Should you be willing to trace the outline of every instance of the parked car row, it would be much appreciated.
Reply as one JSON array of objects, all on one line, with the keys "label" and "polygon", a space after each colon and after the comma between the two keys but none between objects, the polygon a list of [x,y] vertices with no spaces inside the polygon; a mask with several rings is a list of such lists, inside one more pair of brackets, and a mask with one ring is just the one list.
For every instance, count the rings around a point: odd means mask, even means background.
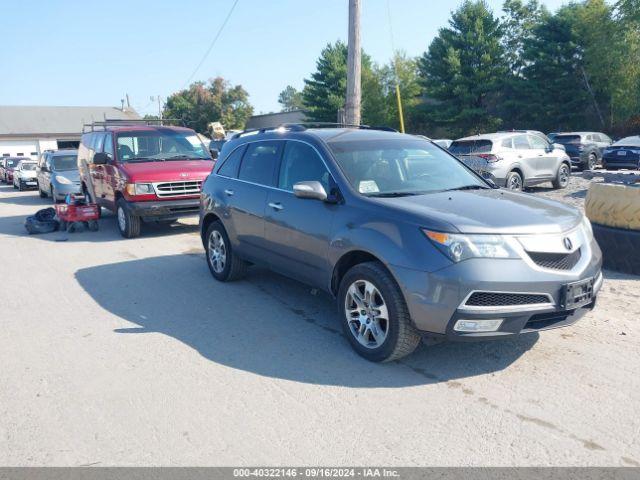
[{"label": "parked car row", "polygon": [[570,325],[594,307],[602,282],[601,253],[585,215],[568,205],[497,187],[496,182],[513,188],[513,172],[521,168],[520,185],[550,180],[561,187],[567,183],[571,164],[566,152],[534,132],[504,132],[455,140],[450,148],[458,157],[429,139],[371,128],[307,127],[301,124],[242,132],[225,142],[216,163],[193,130],[180,127],[99,122],[87,126],[78,151],[46,152],[33,167],[33,178],[41,195],[58,199],[66,193],[82,192],[90,201],[115,212],[117,226],[124,238],[136,237],[143,222],[172,221],[181,216],[199,214],[200,231],[208,267],[215,280],[227,282],[242,277],[250,265],[261,265],[325,291],[336,298],[343,330],[356,352],[370,361],[389,361],[408,355],[424,337],[460,341],[499,339]]}]

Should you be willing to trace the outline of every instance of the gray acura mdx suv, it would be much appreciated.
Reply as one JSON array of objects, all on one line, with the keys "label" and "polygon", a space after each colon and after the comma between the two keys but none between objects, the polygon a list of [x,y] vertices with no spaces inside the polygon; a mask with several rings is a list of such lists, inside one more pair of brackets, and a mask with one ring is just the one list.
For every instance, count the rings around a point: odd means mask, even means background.
[{"label": "gray acura mdx suv", "polygon": [[302,125],[288,125],[275,129],[241,132],[223,146],[218,164],[203,185],[201,200],[201,233],[209,268],[216,280],[227,281],[241,277],[249,264],[259,264],[324,290],[336,297],[345,334],[358,354],[372,361],[391,361],[413,352],[423,335],[458,340],[479,340],[503,338],[572,324],[593,307],[602,282],[600,249],[594,240],[589,222],[577,209],[549,200],[496,188],[428,139],[369,128],[307,128]]}]

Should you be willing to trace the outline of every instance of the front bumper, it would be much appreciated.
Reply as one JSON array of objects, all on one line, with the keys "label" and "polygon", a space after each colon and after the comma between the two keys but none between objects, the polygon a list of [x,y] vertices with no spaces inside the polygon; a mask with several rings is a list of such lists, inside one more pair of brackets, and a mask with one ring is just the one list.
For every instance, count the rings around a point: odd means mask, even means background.
[{"label": "front bumper", "polygon": [[[593,240],[585,253],[588,257],[576,267],[578,271],[556,271],[540,268],[534,268],[525,260],[471,259],[434,272],[423,272],[395,266],[390,266],[403,291],[414,325],[426,335],[445,337],[455,341],[483,340],[512,337],[521,334],[566,326],[575,322],[595,306],[597,294],[602,285],[602,254]],[[501,306],[492,309],[484,307],[470,307],[464,303],[473,292],[492,292],[542,295],[548,299],[544,304]],[[565,284],[594,278],[592,303],[576,309],[564,310],[562,293]],[[470,320],[503,319],[498,331],[470,333],[455,331],[454,326],[461,319]]]},{"label": "front bumper", "polygon": [[29,178],[17,178],[16,180],[25,187],[36,188],[37,188],[38,184],[37,179],[36,177],[31,177]]},{"label": "front bumper", "polygon": [[157,201],[139,202],[127,202],[127,207],[129,211],[133,215],[156,220],[177,218],[181,217],[197,215],[199,212],[200,202],[198,197],[194,199]]},{"label": "front bumper", "polygon": [[68,194],[78,195],[82,194],[82,188],[80,184],[67,184],[55,183],[54,187],[56,200],[64,200]]}]

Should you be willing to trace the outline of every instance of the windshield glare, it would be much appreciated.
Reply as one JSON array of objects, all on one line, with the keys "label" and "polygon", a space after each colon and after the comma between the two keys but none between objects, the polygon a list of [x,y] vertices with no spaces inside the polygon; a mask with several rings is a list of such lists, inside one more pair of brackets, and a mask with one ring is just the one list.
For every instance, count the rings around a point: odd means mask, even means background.
[{"label": "windshield glare", "polygon": [[402,194],[420,194],[476,186],[480,188],[487,187],[485,182],[465,167],[456,159],[431,143],[420,139],[394,139],[392,140],[379,140],[330,142],[329,146],[338,164],[355,190],[366,196],[378,196],[395,193]]},{"label": "windshield glare", "polygon": [[7,160],[6,162],[6,166],[9,168],[14,168],[19,162],[19,160]]},{"label": "windshield glare", "polygon": [[21,163],[20,169],[24,171],[32,171],[36,169],[36,163],[28,162],[30,163]]},{"label": "windshield glare", "polygon": [[64,171],[77,170],[77,155],[69,155],[67,156],[53,156],[53,169],[57,171]]},{"label": "windshield glare", "polygon": [[125,162],[197,159],[211,159],[209,154],[197,135],[192,132],[177,131],[168,129],[151,131],[129,132],[118,135],[116,147],[119,161]]}]

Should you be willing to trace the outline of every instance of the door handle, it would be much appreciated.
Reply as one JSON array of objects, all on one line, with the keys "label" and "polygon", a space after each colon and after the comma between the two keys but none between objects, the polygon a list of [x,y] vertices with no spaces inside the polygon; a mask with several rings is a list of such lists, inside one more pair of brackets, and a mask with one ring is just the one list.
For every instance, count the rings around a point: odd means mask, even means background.
[{"label": "door handle", "polygon": [[232,196],[234,195],[234,191],[229,189],[225,189],[227,190],[224,190],[224,193],[228,196]]},{"label": "door handle", "polygon": [[281,203],[270,202],[269,204],[268,202],[268,206],[278,211],[282,210],[284,208]]}]

